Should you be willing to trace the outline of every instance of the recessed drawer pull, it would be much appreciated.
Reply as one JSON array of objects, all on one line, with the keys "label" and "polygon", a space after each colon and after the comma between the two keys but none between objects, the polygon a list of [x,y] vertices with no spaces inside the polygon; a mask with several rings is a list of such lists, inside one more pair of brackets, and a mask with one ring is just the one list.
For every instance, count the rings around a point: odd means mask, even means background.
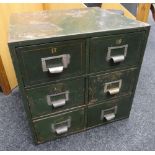
[{"label": "recessed drawer pull", "polygon": [[57,108],[63,106],[64,106],[69,99],[69,91],[64,91],[66,92],[59,93],[57,94],[47,95],[47,102],[49,106],[54,106],[52,107]]},{"label": "recessed drawer pull", "polygon": [[52,74],[59,73],[63,72],[64,68],[67,68],[70,62],[70,55],[68,54],[64,54],[62,55],[49,57],[45,58],[41,58],[43,72],[48,72]]},{"label": "recessed drawer pull", "polygon": [[53,132],[57,133],[55,134],[60,134],[67,133],[69,129],[71,126],[71,117],[68,118],[68,119],[61,122],[51,124],[52,133]]},{"label": "recessed drawer pull", "polygon": [[117,80],[119,81],[114,81],[106,83],[105,84],[104,89],[104,93],[106,93],[110,95],[115,95],[119,93],[122,85],[122,80]]},{"label": "recessed drawer pull", "polygon": [[68,126],[62,126],[55,129],[55,130],[57,134],[62,134],[67,132],[68,130]]},{"label": "recessed drawer pull", "polygon": [[117,56],[113,56],[111,57],[111,61],[114,63],[119,63],[125,60],[125,56],[123,55],[119,55]]},{"label": "recessed drawer pull", "polygon": [[106,119],[108,121],[109,121],[115,118],[117,111],[117,106],[107,109],[103,110],[101,110],[101,120]]},{"label": "recessed drawer pull", "polygon": [[110,95],[114,95],[119,93],[120,91],[120,89],[118,88],[112,88],[114,89],[109,89],[108,92]]},{"label": "recessed drawer pull", "polygon": [[63,70],[63,66],[60,66],[56,67],[48,68],[49,72],[52,73],[61,73]]}]

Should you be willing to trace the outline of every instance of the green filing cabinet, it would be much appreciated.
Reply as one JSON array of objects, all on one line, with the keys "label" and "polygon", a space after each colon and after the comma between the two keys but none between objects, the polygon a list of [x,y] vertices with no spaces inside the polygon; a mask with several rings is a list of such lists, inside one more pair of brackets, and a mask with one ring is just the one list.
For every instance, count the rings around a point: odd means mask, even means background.
[{"label": "green filing cabinet", "polygon": [[142,61],[145,49],[150,28],[148,24],[144,23],[124,17],[99,8],[90,8],[60,11],[45,11],[33,13],[15,14],[11,16],[9,34],[9,47],[17,77],[25,108],[35,141],[38,144],[46,141],[82,131],[97,126],[109,123],[118,120],[129,117],[130,112]]}]

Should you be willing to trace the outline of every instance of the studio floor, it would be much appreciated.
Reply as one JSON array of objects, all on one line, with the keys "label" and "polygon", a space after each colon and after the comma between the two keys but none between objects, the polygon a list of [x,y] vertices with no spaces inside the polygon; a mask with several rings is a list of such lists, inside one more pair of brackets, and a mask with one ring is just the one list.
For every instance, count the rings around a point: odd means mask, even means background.
[{"label": "studio floor", "polygon": [[123,120],[119,121],[103,126],[88,130],[88,131],[80,133],[63,138],[53,141],[38,145],[34,145],[26,116],[22,102],[21,96],[17,87],[9,96],[5,96],[0,92],[0,150],[51,150],[102,150],[155,150],[155,23],[150,15],[149,22],[151,26],[151,29],[146,50],[141,70],[137,87],[130,116],[128,119]]}]

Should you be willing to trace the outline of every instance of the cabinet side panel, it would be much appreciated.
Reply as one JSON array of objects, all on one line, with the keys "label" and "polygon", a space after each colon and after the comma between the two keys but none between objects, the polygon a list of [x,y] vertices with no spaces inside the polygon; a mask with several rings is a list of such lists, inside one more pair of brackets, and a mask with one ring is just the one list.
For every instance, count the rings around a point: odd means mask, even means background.
[{"label": "cabinet side panel", "polygon": [[21,64],[19,64],[15,50],[15,46],[13,44],[9,44],[9,48],[11,55],[13,63],[15,70],[16,75],[19,87],[22,97],[25,110],[28,118],[29,124],[31,128],[31,130],[33,134],[34,139],[35,141],[33,142],[37,143],[37,141],[34,128],[33,125],[32,118],[29,107],[25,91],[23,83],[22,76],[20,72],[19,65]]},{"label": "cabinet side panel", "polygon": [[[147,27],[145,31],[144,37],[143,37],[142,41],[143,43],[140,49],[141,50],[141,54],[137,68],[138,68],[137,71],[136,76],[135,74],[135,79],[134,86],[132,92],[131,98],[131,102],[132,104],[135,93],[138,81],[141,68],[141,66],[142,64],[145,51],[148,38],[150,29],[150,27]],[[132,109],[132,106],[131,107]]]}]

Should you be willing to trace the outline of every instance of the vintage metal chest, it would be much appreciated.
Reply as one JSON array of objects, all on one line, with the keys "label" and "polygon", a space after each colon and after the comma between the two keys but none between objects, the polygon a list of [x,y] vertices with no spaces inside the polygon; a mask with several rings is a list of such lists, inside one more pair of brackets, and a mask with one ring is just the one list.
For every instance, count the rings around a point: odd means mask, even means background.
[{"label": "vintage metal chest", "polygon": [[150,27],[148,24],[133,20],[124,17],[99,8],[88,8],[84,9],[80,9],[64,11],[45,11],[33,13],[18,14],[12,15],[10,22],[9,48],[11,54],[24,104],[29,120],[34,137],[36,143],[41,143],[51,139],[54,139],[74,133],[86,130],[93,127],[129,117],[129,115],[136,86],[143,57],[146,45]]}]

